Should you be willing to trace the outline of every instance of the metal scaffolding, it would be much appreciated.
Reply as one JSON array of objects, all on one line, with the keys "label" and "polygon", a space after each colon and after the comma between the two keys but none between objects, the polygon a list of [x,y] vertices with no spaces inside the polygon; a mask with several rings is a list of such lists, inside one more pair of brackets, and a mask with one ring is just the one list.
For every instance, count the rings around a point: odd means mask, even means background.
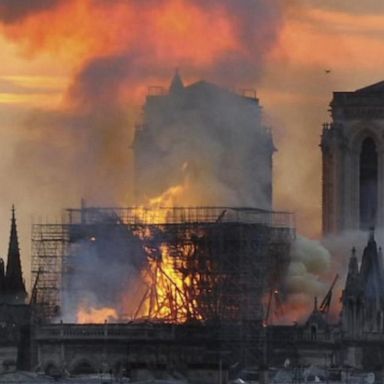
[{"label": "metal scaffolding", "polygon": [[46,319],[50,319],[57,315],[61,301],[60,290],[62,286],[63,276],[63,261],[66,254],[69,239],[68,236],[67,226],[59,224],[33,224],[32,229],[32,261],[31,266],[32,288],[32,304],[37,306],[39,311],[39,316]]},{"label": "metal scaffolding", "polygon": [[[67,210],[63,224],[33,224],[32,281],[34,285],[35,304],[41,307],[41,313],[48,321],[58,315],[63,303],[62,290],[65,285],[73,285],[68,279],[76,268],[74,262],[74,246],[79,248],[75,251],[79,254],[97,238],[113,233],[111,247],[116,245],[116,232],[125,239],[118,247],[126,248],[126,258],[131,257],[128,248],[135,248],[136,263],[142,271],[144,289],[132,315],[134,319],[143,318],[176,323],[192,321],[209,322],[213,321],[250,323],[259,321],[263,318],[262,297],[270,288],[279,288],[289,261],[289,246],[295,235],[293,214],[283,212],[273,212],[249,208],[209,207],[163,208],[154,210],[142,208],[83,208]],[[108,263],[113,254],[104,250],[101,256]],[[124,263],[119,254],[119,262]]]}]

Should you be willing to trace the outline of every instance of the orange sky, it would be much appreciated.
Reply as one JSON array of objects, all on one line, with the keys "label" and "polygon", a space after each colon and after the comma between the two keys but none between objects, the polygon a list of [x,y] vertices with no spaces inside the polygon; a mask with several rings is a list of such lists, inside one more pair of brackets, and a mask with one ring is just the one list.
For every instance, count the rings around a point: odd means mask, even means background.
[{"label": "orange sky", "polygon": [[[87,188],[63,186],[61,175],[76,171],[69,155],[62,160],[63,169],[50,166],[50,155],[54,165],[57,151],[70,152],[74,133],[64,133],[54,126],[39,131],[39,124],[48,124],[53,120],[36,117],[36,111],[60,111],[60,121],[67,118],[61,114],[75,110],[82,115],[114,100],[127,107],[127,124],[132,124],[134,117],[131,106],[137,107],[143,102],[147,85],[158,84],[166,85],[176,66],[188,81],[204,78],[232,87],[255,88],[264,110],[266,122],[271,125],[278,150],[274,157],[275,208],[296,211],[299,231],[313,237],[319,236],[321,204],[320,188],[321,176],[319,143],[322,123],[328,120],[328,104],[333,90],[352,90],[383,79],[384,57],[384,8],[379,0],[366,1],[363,10],[359,2],[352,0],[318,0],[260,1],[260,14],[253,18],[244,11],[222,6],[217,1],[179,0],[148,1],[145,6],[139,1],[72,0],[56,2],[57,7],[27,13],[15,8],[10,17],[0,6],[0,47],[1,51],[0,80],[0,130],[1,134],[0,191],[0,244],[5,255],[9,229],[10,206],[15,202],[22,235],[22,252],[26,278],[29,271],[31,217],[58,217],[61,207],[77,206],[82,194],[87,194]],[[131,65],[130,72],[120,68],[115,74],[113,94],[102,84],[89,84],[99,72],[103,74],[121,57],[123,66]],[[122,153],[121,142],[113,157],[103,148],[103,160],[107,165],[92,176],[103,178],[112,165],[117,164],[123,168]],[[112,58],[92,67],[98,57]],[[44,145],[44,157],[36,152]],[[245,62],[244,66],[237,67],[238,62]],[[87,100],[88,91],[93,100]],[[101,116],[96,125],[104,121]]]}]

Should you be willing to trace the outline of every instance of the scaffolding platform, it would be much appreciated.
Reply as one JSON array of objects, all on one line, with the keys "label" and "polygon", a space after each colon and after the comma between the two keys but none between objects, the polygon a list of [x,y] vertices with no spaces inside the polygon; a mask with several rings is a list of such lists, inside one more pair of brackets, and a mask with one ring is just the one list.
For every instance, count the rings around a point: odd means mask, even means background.
[{"label": "scaffolding platform", "polygon": [[[34,224],[32,232],[32,275],[34,304],[41,321],[50,322],[62,318],[67,298],[83,297],[81,290],[92,291],[101,307],[116,307],[119,322],[140,320],[178,324],[198,322],[202,324],[220,323],[220,328],[229,344],[242,346],[242,351],[260,350],[260,330],[263,318],[263,297],[272,289],[280,289],[289,263],[290,245],[295,236],[294,215],[284,212],[273,212],[251,208],[215,207],[164,208],[153,210],[140,207],[118,208],[83,207],[79,209],[67,209],[62,224]],[[129,283],[132,270],[142,279],[141,290],[136,292]],[[130,301],[130,315],[126,318],[126,310],[121,308],[121,293],[128,293],[123,301]],[[117,265],[120,274],[111,276],[111,265]],[[94,264],[98,265],[98,269],[91,269]],[[90,285],[84,285],[90,279]]]}]

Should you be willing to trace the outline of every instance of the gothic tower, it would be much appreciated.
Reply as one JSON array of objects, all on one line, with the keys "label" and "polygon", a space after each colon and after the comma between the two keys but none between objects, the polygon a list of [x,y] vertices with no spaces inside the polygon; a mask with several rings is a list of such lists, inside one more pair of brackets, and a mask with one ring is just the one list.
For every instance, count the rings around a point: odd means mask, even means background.
[{"label": "gothic tower", "polygon": [[384,332],[384,274],[382,262],[382,253],[380,248],[378,249],[372,229],[368,243],[363,252],[360,269],[359,269],[355,249],[352,250],[352,255],[350,259],[348,273],[342,299],[343,306],[342,313],[342,327],[344,332],[351,336],[357,337],[366,332]]},{"label": "gothic tower", "polygon": [[22,276],[22,272],[18,239],[15,215],[15,210],[13,206],[12,208],[11,229],[6,270],[5,277],[5,290],[7,301],[14,303],[24,303],[26,296],[26,291],[24,283]]},{"label": "gothic tower", "polygon": [[384,226],[384,220],[384,91],[384,81],[352,92],[334,92],[331,104],[331,113],[332,123],[324,124],[321,142],[323,165],[322,203],[323,207],[323,234],[337,233],[349,229],[367,229],[372,226]]}]

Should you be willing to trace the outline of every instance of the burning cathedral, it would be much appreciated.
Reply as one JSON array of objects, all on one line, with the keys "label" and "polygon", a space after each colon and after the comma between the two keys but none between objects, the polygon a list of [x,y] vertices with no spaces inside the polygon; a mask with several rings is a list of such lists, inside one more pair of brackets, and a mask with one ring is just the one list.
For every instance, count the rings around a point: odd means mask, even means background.
[{"label": "burning cathedral", "polygon": [[[83,203],[79,209],[69,209],[62,224],[34,224],[32,232],[32,303],[37,324],[33,338],[32,366],[39,365],[47,372],[62,371],[64,366],[72,373],[96,372],[105,367],[116,372],[125,372],[133,379],[150,370],[160,376],[175,371],[181,372],[193,382],[212,382],[232,364],[253,365],[263,359],[262,335],[265,324],[264,301],[272,292],[284,292],[284,277],[288,268],[290,247],[295,236],[294,219],[292,213],[272,211],[272,157],[275,150],[270,130],[262,125],[260,104],[254,93],[249,91],[239,94],[202,81],[185,86],[176,72],[168,91],[152,87],[145,103],[143,121],[137,128],[133,145],[136,172],[135,193],[142,198],[135,207],[91,207]],[[186,191],[169,205],[168,199],[148,199],[141,205],[143,197],[162,196],[164,191],[173,191],[175,187]]]},{"label": "burning cathedral", "polygon": [[[137,126],[133,146],[135,158],[137,207],[93,207],[83,202],[80,208],[66,210],[63,223],[32,225],[32,271],[30,355],[29,365],[51,374],[109,372],[135,379],[181,374],[191,382],[227,382],[244,367],[257,367],[261,379],[268,380],[267,367],[291,364],[293,374],[306,365],[316,365],[342,372],[345,366],[376,370],[384,365],[384,356],[381,352],[384,340],[384,275],[381,249],[376,242],[373,227],[382,225],[384,218],[382,196],[381,120],[383,113],[384,85],[380,83],[352,92],[336,92],[331,103],[332,123],[324,126],[321,142],[323,157],[323,234],[336,234],[349,229],[372,229],[360,263],[358,251],[352,250],[343,294],[340,321],[336,324],[329,321],[332,287],[321,302],[314,301],[313,309],[305,323],[286,326],[272,325],[267,321],[273,300],[284,300],[284,282],[290,260],[291,245],[295,238],[294,216],[290,213],[272,211],[272,157],[275,150],[270,130],[262,126],[260,103],[253,92],[234,93],[202,80],[186,86],[176,72],[168,90],[152,86],[146,101],[142,123]],[[164,199],[164,190],[175,199]],[[174,190],[190,192],[174,196]],[[212,204],[195,205],[202,200]],[[208,178],[203,169],[212,170]]]}]

